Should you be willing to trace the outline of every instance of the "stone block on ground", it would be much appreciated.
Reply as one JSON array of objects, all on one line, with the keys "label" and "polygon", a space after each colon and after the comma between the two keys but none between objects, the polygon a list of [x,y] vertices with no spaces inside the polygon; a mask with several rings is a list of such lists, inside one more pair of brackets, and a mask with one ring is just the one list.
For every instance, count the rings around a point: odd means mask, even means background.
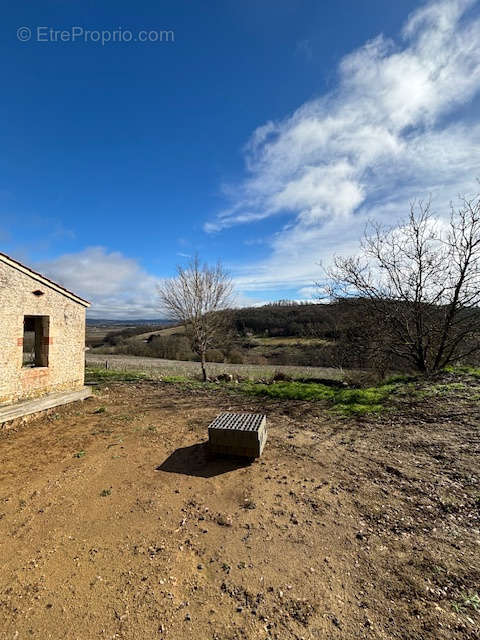
[{"label": "stone block on ground", "polygon": [[208,427],[209,441],[210,450],[215,453],[238,456],[253,457],[260,457],[267,439],[266,416],[262,414],[242,413],[220,413]]}]

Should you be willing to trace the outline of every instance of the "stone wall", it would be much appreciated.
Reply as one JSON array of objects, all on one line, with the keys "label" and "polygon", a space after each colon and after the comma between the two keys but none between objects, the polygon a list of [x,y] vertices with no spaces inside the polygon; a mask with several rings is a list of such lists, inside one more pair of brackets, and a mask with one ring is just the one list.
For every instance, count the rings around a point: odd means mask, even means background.
[{"label": "stone wall", "polygon": [[[85,319],[86,311],[85,307],[72,299],[17,269],[0,261],[0,404],[7,404],[24,399],[34,398],[50,392],[82,389],[84,382]],[[49,366],[23,367],[24,316],[48,316],[48,321],[39,322],[43,327],[40,364],[47,361]],[[43,292],[35,296],[34,292]]]}]

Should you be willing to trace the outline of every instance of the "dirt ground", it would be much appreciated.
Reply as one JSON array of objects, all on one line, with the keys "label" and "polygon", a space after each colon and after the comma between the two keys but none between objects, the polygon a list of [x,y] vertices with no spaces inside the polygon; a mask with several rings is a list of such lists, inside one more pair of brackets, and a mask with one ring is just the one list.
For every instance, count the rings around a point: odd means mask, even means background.
[{"label": "dirt ground", "polygon": [[[88,639],[92,638],[197,640],[334,639],[479,639],[480,612],[476,604],[480,581],[479,388],[429,396],[413,404],[406,398],[399,410],[376,417],[338,417],[316,403],[260,401],[222,391],[188,390],[158,382],[108,383],[85,402],[74,404],[0,434],[0,639]],[[208,422],[221,410],[266,411],[270,435],[262,458],[249,466],[238,460],[209,459],[205,444]]]}]

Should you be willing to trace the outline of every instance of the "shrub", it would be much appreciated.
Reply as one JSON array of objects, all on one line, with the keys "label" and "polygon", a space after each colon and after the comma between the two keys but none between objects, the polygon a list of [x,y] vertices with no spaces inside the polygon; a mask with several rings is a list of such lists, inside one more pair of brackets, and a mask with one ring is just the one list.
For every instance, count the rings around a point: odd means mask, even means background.
[{"label": "shrub", "polygon": [[231,351],[230,351],[227,357],[227,361],[232,364],[243,364],[244,360],[243,354],[238,350],[233,350]]},{"label": "shrub", "polygon": [[273,376],[272,379],[273,382],[287,381],[291,381],[292,380],[291,376],[286,373],[282,371],[276,371]]},{"label": "shrub", "polygon": [[208,362],[212,362],[223,363],[224,361],[224,354],[218,349],[211,349],[206,351],[206,361]]}]

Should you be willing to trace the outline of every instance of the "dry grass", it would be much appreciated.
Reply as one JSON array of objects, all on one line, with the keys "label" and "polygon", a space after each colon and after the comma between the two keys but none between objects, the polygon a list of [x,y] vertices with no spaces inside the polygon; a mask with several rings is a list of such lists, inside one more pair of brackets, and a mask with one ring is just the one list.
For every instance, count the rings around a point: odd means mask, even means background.
[{"label": "dry grass", "polygon": [[183,335],[185,332],[185,328],[182,326],[174,326],[168,327],[155,331],[151,331],[130,337],[129,340],[133,342],[138,341],[142,341],[147,339],[152,335],[170,336],[175,334],[178,335]]},{"label": "dry grass", "polygon": [[[99,355],[86,353],[86,362],[88,366],[104,366],[107,361],[109,369],[120,371],[128,371],[147,372],[150,377],[161,377],[167,375],[176,375],[186,377],[198,377],[200,370],[199,362],[169,360],[154,358],[146,358],[134,356],[105,354]],[[294,378],[322,378],[336,380],[342,379],[344,373],[341,369],[316,367],[257,365],[250,365],[219,363],[209,363],[207,367],[208,375],[214,376],[224,373],[228,373],[253,380],[271,379],[275,374],[280,371]]]},{"label": "dry grass", "polygon": [[323,339],[292,336],[289,337],[255,337],[254,341],[260,345],[269,346],[287,346],[306,345],[319,346],[331,344],[331,342]]}]

